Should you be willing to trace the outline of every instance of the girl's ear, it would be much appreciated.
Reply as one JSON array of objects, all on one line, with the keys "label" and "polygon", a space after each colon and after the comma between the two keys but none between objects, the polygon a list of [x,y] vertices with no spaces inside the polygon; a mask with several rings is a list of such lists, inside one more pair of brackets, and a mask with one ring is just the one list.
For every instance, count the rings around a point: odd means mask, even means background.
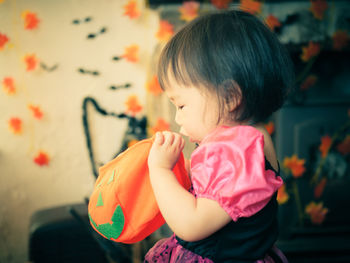
[{"label": "girl's ear", "polygon": [[230,113],[234,111],[238,108],[242,101],[242,92],[240,86],[233,80],[229,80],[231,81],[226,81],[224,85],[225,85],[227,97],[226,98],[226,106],[229,113],[230,111]]}]

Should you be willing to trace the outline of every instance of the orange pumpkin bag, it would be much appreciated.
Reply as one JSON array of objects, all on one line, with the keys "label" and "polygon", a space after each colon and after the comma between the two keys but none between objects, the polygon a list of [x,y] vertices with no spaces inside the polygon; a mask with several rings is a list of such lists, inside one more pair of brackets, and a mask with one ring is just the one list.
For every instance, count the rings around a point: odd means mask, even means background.
[{"label": "orange pumpkin bag", "polygon": [[[155,231],[165,223],[165,221],[160,212],[154,196],[149,177],[147,161],[149,152],[153,142],[153,138],[143,140],[132,146],[99,169],[99,175],[95,184],[94,189],[89,201],[88,210],[91,225],[97,232],[106,238],[114,241],[128,244],[137,242],[142,240]],[[181,185],[188,190],[191,185],[185,167],[183,153],[172,171]]]}]

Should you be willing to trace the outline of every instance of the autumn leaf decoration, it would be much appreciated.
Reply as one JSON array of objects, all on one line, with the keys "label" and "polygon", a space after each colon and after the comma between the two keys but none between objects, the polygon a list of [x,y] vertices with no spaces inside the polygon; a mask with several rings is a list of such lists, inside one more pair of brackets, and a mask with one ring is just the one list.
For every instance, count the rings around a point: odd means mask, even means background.
[{"label": "autumn leaf decoration", "polygon": [[123,6],[124,10],[124,11],[123,15],[127,16],[131,19],[135,19],[139,17],[141,13],[138,6],[137,2],[134,0],[129,0],[127,4]]},{"label": "autumn leaf decoration", "polygon": [[25,54],[24,60],[26,67],[26,71],[33,71],[37,68],[39,61],[36,57],[35,54],[27,54],[26,56]]},{"label": "autumn leaf decoration", "polygon": [[286,185],[284,184],[278,189],[277,196],[277,200],[280,205],[286,203],[289,199],[289,195],[286,190]]},{"label": "autumn leaf decoration", "polygon": [[316,75],[309,75],[302,83],[300,86],[300,89],[304,91],[309,89],[310,87],[314,86],[317,81],[317,79],[318,79]]},{"label": "autumn leaf decoration", "polygon": [[283,162],[283,166],[289,170],[294,178],[298,178],[302,176],[304,173],[306,169],[304,165],[305,165],[305,160],[303,159],[299,159],[296,154],[291,157],[285,157],[284,161]]},{"label": "autumn leaf decoration", "polygon": [[163,119],[162,118],[158,118],[156,123],[151,129],[151,133],[152,135],[156,133],[156,132],[165,131],[169,131],[170,129],[170,124]]},{"label": "autumn leaf decoration", "polygon": [[324,176],[316,186],[314,189],[314,197],[317,199],[321,197],[323,193],[327,183],[327,178],[325,177]]},{"label": "autumn leaf decoration", "polygon": [[37,28],[40,21],[37,17],[37,15],[36,14],[29,11],[25,11],[22,13],[22,17],[24,21],[24,28],[27,30],[32,30]]},{"label": "autumn leaf decoration", "polygon": [[29,103],[28,108],[32,113],[33,117],[40,120],[41,118],[42,120],[43,114],[43,113],[40,107],[39,106],[35,106],[31,104],[30,105]]},{"label": "autumn leaf decoration", "polygon": [[324,135],[326,136],[321,137],[321,144],[319,148],[319,149],[321,153],[322,158],[325,158],[327,155],[332,145],[332,138],[328,135]]},{"label": "autumn leaf decoration", "polygon": [[141,111],[142,111],[143,108],[140,103],[137,96],[135,95],[130,95],[126,101],[125,103],[126,107],[126,112],[132,114],[130,115],[135,115]]},{"label": "autumn leaf decoration", "polygon": [[156,75],[154,75],[146,84],[146,90],[150,93],[156,96],[162,93],[164,91],[161,88]]},{"label": "autumn leaf decoration", "polygon": [[158,30],[156,34],[157,39],[162,42],[166,42],[173,36],[174,32],[174,27],[172,24],[165,20],[161,20],[159,24],[159,26]]},{"label": "autumn leaf decoration", "polygon": [[338,144],[336,148],[337,148],[338,152],[342,154],[342,155],[346,155],[350,153],[350,134],[348,134],[344,139],[343,141]]},{"label": "autumn leaf decoration", "polygon": [[47,153],[43,151],[39,151],[33,159],[33,160],[37,165],[41,166],[45,166],[49,165],[50,159],[50,158]]},{"label": "autumn leaf decoration", "polygon": [[311,5],[310,10],[315,18],[321,20],[323,19],[325,11],[328,9],[328,5],[326,1],[327,0],[311,0]]},{"label": "autumn leaf decoration", "polygon": [[125,58],[128,61],[133,63],[138,62],[139,58],[139,46],[135,44],[127,47],[126,46],[124,53],[121,57]]},{"label": "autumn leaf decoration", "polygon": [[271,15],[268,15],[265,21],[268,27],[273,31],[275,30],[275,28],[281,27],[282,24],[281,23],[276,17],[270,14]]},{"label": "autumn leaf decoration", "polygon": [[320,225],[321,224],[322,224],[325,219],[326,214],[328,213],[328,209],[324,207],[322,202],[318,203],[312,201],[306,206],[305,210],[306,214],[308,214],[310,218],[312,223]]},{"label": "autumn leaf decoration", "polygon": [[211,0],[212,5],[216,7],[218,9],[227,9],[232,1],[233,0]]},{"label": "autumn leaf decoration", "polygon": [[[283,161],[283,166],[285,169],[285,173],[287,174],[290,172],[295,179],[299,178],[303,175],[306,170],[305,166],[305,160],[303,159],[299,159],[295,154],[291,157],[286,157]],[[299,220],[299,222],[302,226],[304,217],[303,210],[301,200],[298,187],[296,180],[292,180],[292,190],[294,197],[295,203],[297,208]],[[288,200],[284,201],[287,202]]]},{"label": "autumn leaf decoration", "polygon": [[252,14],[256,14],[261,12],[261,7],[262,3],[258,1],[252,0],[241,0],[241,4],[240,6],[241,10],[245,11]]},{"label": "autumn leaf decoration", "polygon": [[11,117],[13,118],[10,118],[8,122],[10,131],[14,134],[17,135],[21,134],[22,132],[22,120],[20,118],[16,117]]},{"label": "autumn leaf decoration", "polygon": [[4,49],[5,46],[9,40],[9,37],[8,39],[7,35],[0,33],[0,51]]},{"label": "autumn leaf decoration", "polygon": [[3,91],[4,90],[6,94],[11,95],[15,94],[16,93],[16,89],[14,81],[15,80],[11,77],[5,77],[2,82],[3,87]]},{"label": "autumn leaf decoration", "polygon": [[265,124],[264,125],[265,129],[267,130],[270,135],[271,135],[273,134],[275,130],[275,126],[273,122],[271,121]]},{"label": "autumn leaf decoration", "polygon": [[332,37],[333,43],[333,48],[338,51],[341,50],[347,46],[349,42],[349,37],[347,32],[342,30],[339,30],[335,32]]},{"label": "autumn leaf decoration", "polygon": [[198,13],[200,5],[199,2],[193,1],[186,1],[185,3],[184,1],[181,7],[179,7],[180,15],[181,13],[180,19],[185,21],[188,22],[192,20],[198,16]]},{"label": "autumn leaf decoration", "polygon": [[315,43],[312,41],[310,41],[306,47],[302,47],[302,53],[301,57],[302,61],[306,62],[310,60],[312,58],[318,55],[320,51],[320,45],[319,43]]}]

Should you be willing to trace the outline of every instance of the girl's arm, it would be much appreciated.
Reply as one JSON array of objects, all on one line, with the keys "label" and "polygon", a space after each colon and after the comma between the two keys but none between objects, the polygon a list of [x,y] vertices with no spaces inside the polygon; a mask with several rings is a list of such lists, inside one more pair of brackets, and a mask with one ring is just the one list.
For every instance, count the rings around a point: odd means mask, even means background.
[{"label": "girl's arm", "polygon": [[178,134],[170,132],[164,132],[162,133],[157,133],[149,155],[148,162],[151,183],[158,205],[163,216],[169,226],[174,232],[178,236],[182,239],[188,241],[196,241],[207,237],[223,227],[233,219],[229,216],[225,211],[216,201],[205,198],[196,198],[179,184],[172,170],[177,161],[184,146],[184,139]]}]

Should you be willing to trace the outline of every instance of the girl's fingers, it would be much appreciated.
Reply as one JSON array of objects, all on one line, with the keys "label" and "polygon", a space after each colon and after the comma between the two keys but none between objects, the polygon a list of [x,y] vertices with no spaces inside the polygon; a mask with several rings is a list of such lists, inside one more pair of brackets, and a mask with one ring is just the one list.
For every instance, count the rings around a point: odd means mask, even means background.
[{"label": "girl's fingers", "polygon": [[157,132],[155,136],[155,138],[154,142],[159,145],[162,145],[164,142],[164,137],[162,133],[161,132]]},{"label": "girl's fingers", "polygon": [[175,145],[178,149],[182,150],[184,145],[184,141],[182,137],[180,136],[182,135],[177,134],[173,135],[175,136],[174,141],[174,147]]},{"label": "girl's fingers", "polygon": [[171,146],[173,144],[174,140],[174,135],[173,133],[168,131],[166,131],[162,132],[162,133],[164,137],[164,145],[169,146]]},{"label": "girl's fingers", "polygon": [[172,148],[174,147],[177,149],[183,150],[185,142],[181,135],[179,134],[167,131],[162,131],[164,132],[157,132],[155,138],[155,143],[159,145],[159,146],[163,146]]},{"label": "girl's fingers", "polygon": [[185,141],[180,135],[181,143],[180,147],[181,151],[184,149],[185,143]]}]

